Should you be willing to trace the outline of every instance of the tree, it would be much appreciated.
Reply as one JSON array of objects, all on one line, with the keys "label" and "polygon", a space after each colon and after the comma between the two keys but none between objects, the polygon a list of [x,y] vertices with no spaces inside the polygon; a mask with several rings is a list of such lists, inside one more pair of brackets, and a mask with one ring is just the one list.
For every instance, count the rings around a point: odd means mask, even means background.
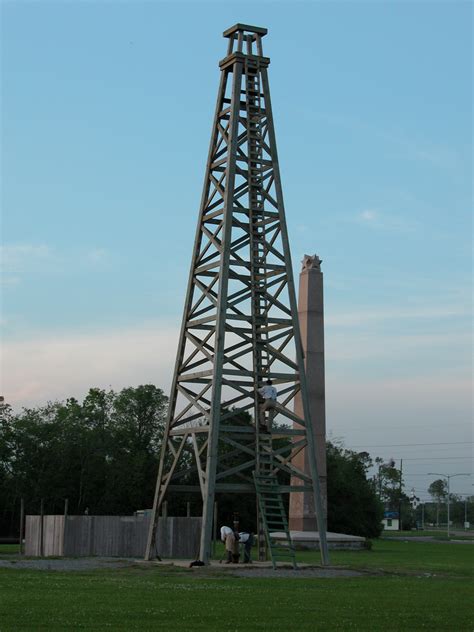
[{"label": "tree", "polygon": [[472,524],[474,521],[474,496],[465,495],[463,499],[459,496],[453,495],[451,497],[454,501],[451,507],[450,515],[453,523],[461,525],[466,521]]},{"label": "tree", "polygon": [[11,498],[15,493],[12,489],[11,483],[12,477],[12,449],[14,440],[13,421],[13,415],[11,407],[1,399],[0,404],[0,509],[0,533],[11,531],[11,513],[9,509],[11,502]]},{"label": "tree", "polygon": [[429,493],[436,503],[437,507],[436,518],[436,525],[439,526],[439,511],[441,502],[444,502],[447,498],[447,481],[443,479],[437,479],[431,483],[428,489],[428,493]]},{"label": "tree", "polygon": [[368,469],[373,465],[372,460],[367,452],[356,453],[341,446],[328,442],[327,447],[328,514],[328,530],[371,538],[379,536],[382,530],[383,506],[378,497],[374,481],[367,478]]},{"label": "tree", "polygon": [[161,390],[152,385],[124,389],[118,394],[111,390],[91,389],[81,404],[73,398],[14,414],[8,405],[0,403],[0,534],[8,535],[17,531],[20,499],[24,498],[27,511],[36,513],[43,498],[45,513],[59,513],[63,511],[64,499],[68,499],[70,513],[83,513],[87,506],[92,513],[103,514],[131,513],[137,509],[149,507],[152,501],[158,463],[158,453],[163,434],[167,403],[167,399]]},{"label": "tree", "polygon": [[396,468],[394,459],[390,459],[388,462],[384,462],[380,457],[376,457],[375,462],[378,466],[378,471],[375,478],[379,496],[389,510],[399,510],[400,498],[400,494],[403,484],[401,470]]},{"label": "tree", "polygon": [[[124,388],[113,400],[110,416],[110,442],[108,466],[108,475],[104,491],[106,505],[110,507],[111,513],[129,513],[131,507],[143,509],[149,507],[153,497],[156,480],[158,458],[163,436],[167,406],[167,398],[161,390],[152,385],[143,385],[135,388]],[[116,491],[117,487],[122,490],[119,496]]]}]

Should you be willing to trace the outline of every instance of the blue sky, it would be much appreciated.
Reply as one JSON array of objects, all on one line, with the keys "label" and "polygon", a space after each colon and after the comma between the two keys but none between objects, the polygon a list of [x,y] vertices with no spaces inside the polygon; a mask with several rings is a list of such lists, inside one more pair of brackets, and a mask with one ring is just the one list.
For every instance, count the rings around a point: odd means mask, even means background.
[{"label": "blue sky", "polygon": [[[73,395],[81,397],[90,385],[120,387],[151,382],[168,389],[183,301],[219,75],[217,62],[226,55],[222,30],[239,21],[269,28],[263,51],[271,57],[270,80],[285,199],[295,271],[303,254],[317,252],[324,262],[326,310],[327,422],[331,436],[343,437],[348,446],[381,445],[373,453],[407,459],[408,485],[424,486],[427,471],[468,472],[472,455],[470,311],[471,307],[472,185],[472,4],[465,2],[214,2],[2,2],[2,306],[4,395],[18,407]],[[451,482],[456,491],[471,491],[471,480],[458,477]],[[399,444],[449,442],[451,446],[398,446]]]}]

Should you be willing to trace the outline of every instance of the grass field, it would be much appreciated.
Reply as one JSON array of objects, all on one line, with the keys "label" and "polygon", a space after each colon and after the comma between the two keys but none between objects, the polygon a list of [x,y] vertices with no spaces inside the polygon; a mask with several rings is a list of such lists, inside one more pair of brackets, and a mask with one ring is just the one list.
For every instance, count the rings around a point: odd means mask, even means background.
[{"label": "grass field", "polygon": [[[432,537],[438,539],[448,539],[446,528],[442,529],[436,529],[401,531],[384,531],[381,537],[402,537],[406,538],[415,537]],[[474,539],[474,530],[455,529],[451,529],[450,539]]]},{"label": "grass field", "polygon": [[19,551],[19,545],[17,544],[0,544],[0,555],[3,554],[9,554],[18,553]]},{"label": "grass field", "polygon": [[[374,542],[373,550],[349,551],[331,551],[331,564],[335,566],[343,566],[349,568],[407,574],[434,574],[448,577],[472,577],[474,564],[474,548],[467,544],[454,544],[430,542],[394,541],[381,539]],[[319,552],[311,552],[298,552],[298,561],[317,564],[320,562]]]},{"label": "grass field", "polygon": [[[361,630],[365,632],[419,630],[468,632],[474,628],[472,613],[472,550],[470,545],[388,541],[378,540],[371,551],[332,551],[332,565],[377,572],[372,576],[328,579],[286,578],[238,578],[218,569],[189,571],[166,567],[140,566],[124,569],[71,572],[0,569],[0,631],[21,630],[152,630],[242,632],[254,630],[291,631]],[[299,554],[300,561],[317,562],[317,553],[303,552]],[[3,557],[11,558],[13,554],[0,547]]]}]

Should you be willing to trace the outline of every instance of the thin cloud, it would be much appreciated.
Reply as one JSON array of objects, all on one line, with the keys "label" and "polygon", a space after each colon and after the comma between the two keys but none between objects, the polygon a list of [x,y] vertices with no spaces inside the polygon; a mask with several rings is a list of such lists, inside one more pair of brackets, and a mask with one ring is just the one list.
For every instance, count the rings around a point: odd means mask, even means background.
[{"label": "thin cloud", "polygon": [[85,257],[86,261],[93,263],[101,263],[105,261],[108,257],[108,253],[105,249],[101,248],[96,248],[86,252]]},{"label": "thin cloud", "polygon": [[0,247],[0,256],[3,266],[8,267],[17,267],[33,261],[48,259],[51,255],[51,250],[46,244],[12,244],[10,245],[5,245]]},{"label": "thin cloud", "polygon": [[451,333],[434,333],[388,334],[384,332],[367,332],[355,335],[352,331],[343,336],[328,332],[326,339],[326,357],[335,371],[347,372],[347,366],[352,366],[354,362],[365,364],[377,361],[378,366],[382,360],[390,370],[411,373],[416,362],[417,372],[424,362],[424,373],[430,374],[434,371],[448,373],[452,367],[462,369],[459,365],[462,358],[469,362],[468,353],[472,340],[469,332]]},{"label": "thin cloud", "polygon": [[377,220],[379,216],[378,212],[374,210],[367,209],[358,214],[358,218],[363,222],[372,223]]},{"label": "thin cloud", "polygon": [[71,269],[86,265],[97,265],[105,263],[109,258],[109,252],[103,248],[82,249],[78,252],[61,252],[45,244],[24,244],[10,244],[0,247],[0,258],[2,265],[2,286],[10,286],[20,284],[30,271],[37,271],[40,267],[41,271],[50,270],[56,273],[58,269]]},{"label": "thin cloud", "polygon": [[400,215],[396,215],[387,213],[382,213],[380,210],[368,208],[357,213],[352,218],[352,220],[359,224],[367,226],[374,229],[390,231],[399,231],[404,232],[413,230],[417,227],[417,223],[412,219],[408,219]]},{"label": "thin cloud", "polygon": [[50,260],[52,255],[51,249],[45,244],[24,244],[14,244],[4,245],[0,247],[0,259],[2,271],[1,278],[1,285],[6,288],[19,285],[27,269],[32,267],[36,268],[40,265]]},{"label": "thin cloud", "polygon": [[[157,321],[128,328],[87,333],[72,333],[53,336],[40,334],[27,340],[5,342],[3,346],[3,376],[2,393],[8,402],[18,407],[37,405],[49,400],[62,399],[72,396],[81,397],[93,386],[116,389],[142,383],[153,383],[167,391],[170,385],[180,330],[176,326]],[[328,328],[326,339],[326,358],[328,366],[328,378],[347,380],[348,371],[352,373],[355,360],[363,371],[373,374],[371,366],[373,360],[403,358],[404,362],[397,361],[397,366],[403,366],[405,374],[411,376],[410,384],[416,384],[419,377],[425,380],[441,371],[446,376],[466,372],[458,363],[460,350],[467,349],[471,338],[468,333],[394,334],[371,332],[356,334],[338,335],[336,330]],[[415,368],[413,359],[422,359],[426,355],[443,359],[443,363],[423,368],[418,362]],[[374,379],[372,374],[367,383]]]},{"label": "thin cloud", "polygon": [[400,308],[392,308],[384,309],[370,308],[362,310],[328,314],[325,318],[325,322],[327,326],[338,327],[354,326],[377,322],[383,322],[397,320],[434,320],[467,316],[471,313],[467,305],[438,306],[416,306]]},{"label": "thin cloud", "polygon": [[16,276],[2,276],[1,282],[2,286],[7,287],[15,286],[19,284],[21,280],[20,281],[20,277]]},{"label": "thin cloud", "polygon": [[450,146],[430,143],[423,139],[414,140],[408,133],[401,130],[390,131],[373,125],[373,123],[358,119],[313,111],[307,108],[303,110],[305,115],[313,119],[322,120],[339,128],[360,132],[364,134],[371,134],[373,138],[377,138],[381,141],[403,153],[407,159],[429,164],[439,169],[450,170],[458,169],[461,163],[461,159],[457,152]]},{"label": "thin cloud", "polygon": [[6,342],[3,346],[2,370],[3,380],[1,388],[6,401],[16,407],[39,405],[50,400],[60,400],[73,396],[80,398],[92,387],[119,389],[128,386],[151,382],[164,389],[168,389],[178,341],[178,328],[156,323],[128,329],[78,334],[73,333],[54,336],[39,335],[31,340]]},{"label": "thin cloud", "polygon": [[[362,409],[366,407],[366,402],[370,402],[370,407],[374,414],[378,415],[380,410],[406,406],[411,404],[417,408],[435,409],[442,405],[447,408],[454,400],[459,405],[461,399],[470,400],[472,383],[468,377],[461,378],[457,375],[444,374],[435,376],[420,375],[415,379],[406,376],[370,378],[356,377],[343,383],[335,376],[329,376],[326,386],[332,406],[339,408],[344,402],[344,398],[357,404],[357,408]],[[341,392],[345,393],[344,397],[340,397]]]}]

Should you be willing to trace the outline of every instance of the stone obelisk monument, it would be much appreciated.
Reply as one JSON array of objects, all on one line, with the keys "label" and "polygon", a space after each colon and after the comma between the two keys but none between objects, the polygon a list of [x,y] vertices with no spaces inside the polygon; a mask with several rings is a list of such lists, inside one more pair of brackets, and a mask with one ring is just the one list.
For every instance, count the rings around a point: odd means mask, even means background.
[{"label": "stone obelisk monument", "polygon": [[[317,255],[312,256],[304,255],[299,281],[298,313],[304,354],[310,411],[317,452],[316,456],[325,516],[327,516],[327,491],[325,401],[324,333],[323,286],[323,275],[321,271],[321,261]],[[314,501],[311,492],[290,493],[289,526],[292,531],[317,531]],[[293,464],[310,476],[310,466],[305,447],[293,460]],[[297,396],[294,403],[295,412],[299,415],[303,413],[301,398]],[[292,478],[291,485],[302,485],[301,479]]]}]

